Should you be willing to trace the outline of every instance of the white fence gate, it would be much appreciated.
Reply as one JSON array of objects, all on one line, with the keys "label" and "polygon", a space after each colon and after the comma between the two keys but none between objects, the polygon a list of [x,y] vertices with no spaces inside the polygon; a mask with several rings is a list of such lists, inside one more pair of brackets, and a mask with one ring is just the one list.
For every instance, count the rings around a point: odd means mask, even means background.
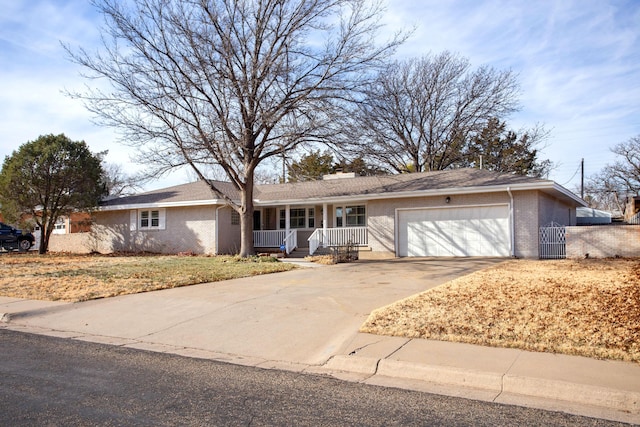
[{"label": "white fence gate", "polygon": [[566,258],[566,227],[553,222],[547,226],[540,227],[539,232],[539,259],[562,259]]}]

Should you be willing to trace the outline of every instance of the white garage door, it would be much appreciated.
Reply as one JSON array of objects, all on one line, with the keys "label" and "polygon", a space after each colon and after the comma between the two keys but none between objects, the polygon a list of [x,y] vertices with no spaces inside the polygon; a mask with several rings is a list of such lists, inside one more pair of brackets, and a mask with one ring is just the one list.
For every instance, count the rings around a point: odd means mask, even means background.
[{"label": "white garage door", "polygon": [[398,211],[398,256],[510,256],[509,209],[507,205],[496,205],[494,206],[460,207],[405,210]]}]

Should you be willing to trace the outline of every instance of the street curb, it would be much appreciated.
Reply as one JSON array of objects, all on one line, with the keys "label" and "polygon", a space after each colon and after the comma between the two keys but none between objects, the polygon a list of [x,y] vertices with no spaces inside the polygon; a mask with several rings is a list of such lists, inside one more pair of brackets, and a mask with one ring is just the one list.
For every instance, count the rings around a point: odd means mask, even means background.
[{"label": "street curb", "polygon": [[378,364],[381,359],[365,357],[356,357],[344,355],[336,355],[327,361],[323,366],[324,369],[346,372],[371,375],[374,375],[378,369]]},{"label": "street curb", "polygon": [[503,381],[503,392],[528,396],[559,400],[585,405],[595,406],[627,412],[636,415],[640,415],[640,393],[629,391],[624,391],[598,386],[530,377],[513,376],[506,374]]},{"label": "street curb", "polygon": [[465,387],[495,393],[495,400],[502,394],[510,394],[533,398],[551,399],[576,404],[623,412],[633,417],[640,415],[640,393],[615,389],[599,386],[533,377],[517,376],[504,373],[473,370],[454,367],[416,363],[396,360],[341,355],[332,357],[323,367],[327,370],[367,374],[373,377],[383,377],[419,381],[444,386]]},{"label": "street curb", "polygon": [[502,380],[503,374],[492,372],[485,372],[453,367],[447,367],[408,362],[389,359],[383,359],[379,361],[377,375],[425,381],[445,385],[468,387],[487,390],[497,393],[502,392]]}]

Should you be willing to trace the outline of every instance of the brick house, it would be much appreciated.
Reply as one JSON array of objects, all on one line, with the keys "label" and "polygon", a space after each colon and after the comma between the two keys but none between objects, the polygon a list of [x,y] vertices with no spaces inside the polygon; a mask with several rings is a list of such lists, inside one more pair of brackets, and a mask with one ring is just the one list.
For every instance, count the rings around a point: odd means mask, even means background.
[{"label": "brick house", "polygon": [[[534,258],[538,256],[538,228],[551,222],[566,225],[576,225],[576,207],[586,205],[579,197],[552,181],[472,169],[452,170],[409,174],[361,177],[350,174],[329,175],[322,180],[296,183],[256,185],[254,195],[254,246],[259,250],[278,248],[284,244],[289,252],[295,248],[313,253],[326,246],[350,243],[368,248],[374,255],[393,257],[418,256],[512,256]],[[93,249],[102,252],[125,251],[149,251],[163,253],[187,252],[213,254],[237,253],[240,245],[239,215],[211,191],[207,183],[199,181],[106,201],[94,215]],[[214,182],[218,189],[233,200],[239,195],[230,182]]]}]

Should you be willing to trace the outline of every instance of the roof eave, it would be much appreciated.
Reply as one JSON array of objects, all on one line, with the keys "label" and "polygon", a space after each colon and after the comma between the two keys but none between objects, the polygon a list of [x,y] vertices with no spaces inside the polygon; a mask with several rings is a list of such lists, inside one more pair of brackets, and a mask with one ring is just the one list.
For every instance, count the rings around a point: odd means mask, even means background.
[{"label": "roof eave", "polygon": [[[317,203],[336,203],[359,202],[369,200],[376,200],[421,197],[446,196],[465,194],[474,194],[494,192],[519,191],[536,190],[555,194],[579,206],[588,207],[587,203],[572,192],[552,181],[541,181],[534,183],[503,184],[488,186],[460,187],[441,188],[430,190],[422,190],[398,192],[366,193],[338,196],[316,197],[309,197],[302,199],[263,200],[254,199],[254,205],[259,206],[288,205],[307,205]],[[207,200],[127,204],[103,206],[99,207],[99,211],[112,211],[180,207],[222,205],[228,204],[225,200],[217,199]]]},{"label": "roof eave", "polygon": [[506,192],[508,188],[514,191],[518,191],[537,190],[547,192],[559,192],[563,198],[568,199],[574,203],[581,206],[588,206],[584,201],[568,190],[552,181],[545,181],[534,183],[505,184],[490,186],[460,187],[454,187],[443,189],[424,190],[386,193],[365,193],[354,195],[334,196],[298,199],[275,200],[263,201],[257,198],[254,202],[256,206],[285,205],[307,205],[317,203],[329,203],[359,201],[377,199],[375,200],[420,197],[447,196],[465,194],[475,194],[491,192]]},{"label": "roof eave", "polygon": [[211,199],[209,200],[186,201],[174,202],[142,203],[100,206],[97,210],[102,211],[134,210],[142,209],[166,208],[179,207],[206,206],[211,205],[223,205],[228,202],[217,199]]}]

